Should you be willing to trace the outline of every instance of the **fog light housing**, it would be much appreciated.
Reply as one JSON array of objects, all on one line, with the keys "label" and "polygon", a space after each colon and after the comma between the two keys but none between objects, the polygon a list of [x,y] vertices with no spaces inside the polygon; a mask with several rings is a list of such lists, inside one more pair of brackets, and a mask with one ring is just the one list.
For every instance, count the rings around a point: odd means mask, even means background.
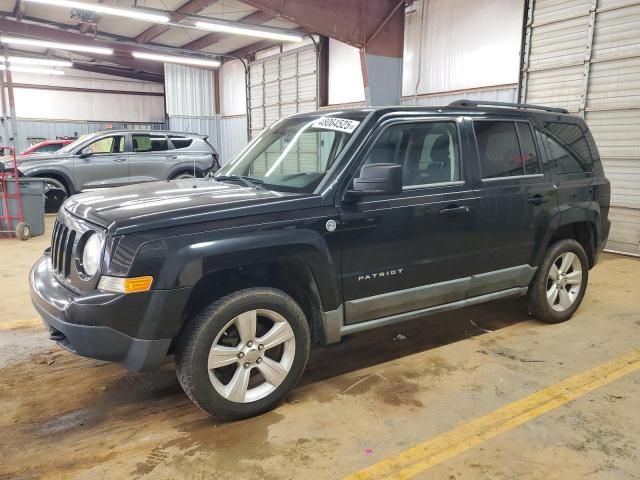
[{"label": "fog light housing", "polygon": [[127,278],[122,277],[102,276],[99,281],[98,288],[100,290],[121,293],[131,293],[142,292],[150,290],[153,280],[153,276],[146,276]]}]

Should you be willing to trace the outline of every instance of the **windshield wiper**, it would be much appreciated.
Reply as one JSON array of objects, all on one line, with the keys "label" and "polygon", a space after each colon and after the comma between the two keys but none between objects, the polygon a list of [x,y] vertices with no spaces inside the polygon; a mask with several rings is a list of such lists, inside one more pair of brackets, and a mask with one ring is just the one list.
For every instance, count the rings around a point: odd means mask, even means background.
[{"label": "windshield wiper", "polygon": [[259,185],[265,182],[262,180],[246,176],[236,175],[221,175],[219,176],[214,176],[213,179],[217,181],[234,180],[242,182],[245,185],[256,190],[263,190],[265,189]]}]

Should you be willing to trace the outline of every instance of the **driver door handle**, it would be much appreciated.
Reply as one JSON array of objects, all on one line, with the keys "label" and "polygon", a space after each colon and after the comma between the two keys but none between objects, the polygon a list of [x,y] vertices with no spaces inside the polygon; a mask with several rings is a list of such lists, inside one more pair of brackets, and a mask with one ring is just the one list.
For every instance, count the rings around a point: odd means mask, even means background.
[{"label": "driver door handle", "polygon": [[113,160],[115,162],[122,162],[126,161],[126,157],[118,157]]},{"label": "driver door handle", "polygon": [[447,208],[440,210],[440,214],[451,217],[470,213],[470,208],[467,206],[448,205]]},{"label": "driver door handle", "polygon": [[536,194],[527,199],[528,203],[538,206],[536,205],[540,205],[549,202],[551,199],[551,197],[547,195],[544,196],[539,194]]}]

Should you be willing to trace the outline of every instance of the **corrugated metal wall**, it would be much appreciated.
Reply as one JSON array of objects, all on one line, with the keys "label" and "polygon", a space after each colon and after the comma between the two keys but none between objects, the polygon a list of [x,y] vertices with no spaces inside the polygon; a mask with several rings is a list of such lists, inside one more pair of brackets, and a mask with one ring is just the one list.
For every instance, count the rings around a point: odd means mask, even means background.
[{"label": "corrugated metal wall", "polygon": [[443,106],[460,99],[508,102],[515,102],[517,97],[517,84],[507,85],[497,87],[490,87],[482,89],[478,89],[449,92],[412,97],[402,97],[402,105],[424,106]]},{"label": "corrugated metal wall", "polygon": [[[53,139],[65,137],[79,137],[85,134],[103,130],[118,129],[166,130],[169,126],[165,123],[134,123],[112,122],[72,122],[45,120],[17,119],[18,136],[16,148],[19,153],[34,144],[45,139]],[[6,142],[3,137],[4,127],[0,124],[0,143],[4,145],[12,142]],[[10,119],[9,120],[9,131],[11,130]],[[0,123],[5,122],[1,118]]]},{"label": "corrugated metal wall", "polygon": [[165,77],[165,87],[166,109],[169,116],[175,115],[197,117],[215,117],[215,99],[213,71],[172,64],[164,63]]},{"label": "corrugated metal wall", "polygon": [[640,1],[623,0],[530,0],[521,96],[523,101],[563,107],[584,117],[595,137],[606,174],[612,185],[611,231],[607,249],[640,255]]},{"label": "corrugated metal wall", "polygon": [[221,149],[220,136],[220,122],[218,116],[208,117],[182,116],[173,115],[169,115],[169,129],[175,131],[181,132],[196,133],[208,136],[208,141],[216,150],[219,153]]},{"label": "corrugated metal wall", "polygon": [[169,125],[172,130],[201,134],[208,136],[208,140],[219,153],[220,149],[220,125],[219,118],[215,111],[215,99],[214,78],[212,70],[189,67],[165,63],[164,67],[165,73],[165,88],[166,108],[169,119]]},{"label": "corrugated metal wall", "polygon": [[241,116],[225,117],[220,118],[220,129],[221,133],[220,146],[220,155],[221,163],[224,164],[228,162],[236,156],[248,142],[247,135],[247,118],[245,114]]}]

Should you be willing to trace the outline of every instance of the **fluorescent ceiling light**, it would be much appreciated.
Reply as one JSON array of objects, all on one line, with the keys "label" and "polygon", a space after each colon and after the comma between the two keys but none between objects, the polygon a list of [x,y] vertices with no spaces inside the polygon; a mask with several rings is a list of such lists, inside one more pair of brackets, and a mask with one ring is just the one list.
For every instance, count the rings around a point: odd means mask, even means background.
[{"label": "fluorescent ceiling light", "polygon": [[52,49],[64,50],[109,55],[113,54],[113,49],[109,48],[97,47],[81,45],[62,43],[50,41],[30,39],[17,37],[12,37],[2,36],[0,38],[0,42],[13,45],[19,45],[45,48]]},{"label": "fluorescent ceiling light", "polygon": [[64,7],[100,13],[106,15],[118,16],[127,18],[156,23],[166,23],[170,21],[170,16],[165,14],[148,12],[142,9],[117,8],[100,4],[94,4],[65,0],[24,0],[28,2],[60,7]]},{"label": "fluorescent ceiling light", "polygon": [[136,58],[169,63],[184,64],[188,65],[215,68],[220,66],[220,61],[201,58],[177,56],[172,56],[161,54],[152,54],[150,53],[133,51],[132,55]]},{"label": "fluorescent ceiling light", "polygon": [[27,57],[9,56],[8,59],[4,57],[0,57],[0,62],[4,63],[8,60],[11,65],[19,64],[26,65],[47,66],[62,67],[72,67],[73,63],[69,61],[49,59]]},{"label": "fluorescent ceiling light", "polygon": [[303,36],[296,33],[277,32],[269,29],[265,29],[232,25],[224,23],[214,23],[210,22],[196,21],[195,26],[200,29],[218,32],[230,33],[235,34],[263,38],[277,40],[299,42],[303,40]]},{"label": "fluorescent ceiling light", "polygon": [[[64,75],[64,72],[60,70],[48,69],[40,68],[22,67],[18,67],[11,66],[9,69],[12,72],[20,72],[36,74],[62,75]],[[0,65],[0,70],[6,70],[7,68],[5,65]]]}]

